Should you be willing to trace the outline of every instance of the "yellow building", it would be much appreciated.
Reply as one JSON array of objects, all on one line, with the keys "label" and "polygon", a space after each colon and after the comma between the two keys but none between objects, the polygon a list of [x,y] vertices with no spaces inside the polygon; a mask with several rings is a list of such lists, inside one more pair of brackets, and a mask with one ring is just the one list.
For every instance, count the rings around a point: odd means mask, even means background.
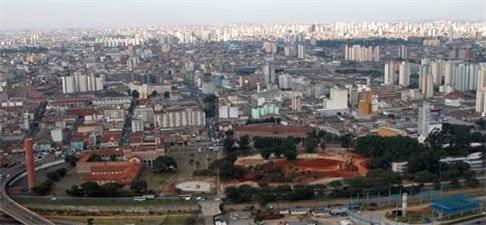
[{"label": "yellow building", "polygon": [[378,130],[378,135],[384,137],[392,137],[397,136],[404,135],[404,132],[400,130],[388,127],[380,127]]}]

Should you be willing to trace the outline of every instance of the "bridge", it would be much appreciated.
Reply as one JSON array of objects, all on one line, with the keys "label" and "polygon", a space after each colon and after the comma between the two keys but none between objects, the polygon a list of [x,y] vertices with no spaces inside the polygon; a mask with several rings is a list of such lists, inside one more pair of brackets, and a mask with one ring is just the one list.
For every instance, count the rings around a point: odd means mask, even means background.
[{"label": "bridge", "polygon": [[[2,173],[2,178],[0,185],[0,210],[22,224],[29,225],[35,224],[38,225],[54,225],[54,223],[46,219],[39,215],[16,202],[8,196],[7,190],[12,184],[26,176],[25,168],[21,165],[16,165],[16,166],[9,168]],[[36,171],[64,163],[64,160],[56,160],[58,161],[49,162],[41,165],[35,168]]]}]

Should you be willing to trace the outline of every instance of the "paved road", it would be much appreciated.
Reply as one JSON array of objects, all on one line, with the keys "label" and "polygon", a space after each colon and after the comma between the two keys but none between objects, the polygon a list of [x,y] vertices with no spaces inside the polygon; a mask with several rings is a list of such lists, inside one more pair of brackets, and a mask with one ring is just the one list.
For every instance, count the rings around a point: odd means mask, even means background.
[{"label": "paved road", "polygon": [[459,223],[456,225],[486,225],[486,215],[484,216],[482,217],[484,218],[480,218],[473,220],[465,222]]},{"label": "paved road", "polygon": [[0,186],[0,210],[6,214],[10,216],[19,222],[23,224],[30,225],[34,224],[37,225],[55,225],[51,222],[32,211],[26,208],[12,200],[8,195],[6,190],[9,183],[15,177],[23,173],[26,169],[21,165],[17,165],[6,170],[2,172],[2,176]]}]

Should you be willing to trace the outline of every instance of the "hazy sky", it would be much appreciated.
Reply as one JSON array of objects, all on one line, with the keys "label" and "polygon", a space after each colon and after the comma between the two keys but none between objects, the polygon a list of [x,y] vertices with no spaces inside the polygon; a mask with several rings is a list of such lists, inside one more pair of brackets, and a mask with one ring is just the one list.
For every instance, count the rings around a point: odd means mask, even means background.
[{"label": "hazy sky", "polygon": [[262,22],[277,23],[296,23],[327,22],[339,20],[427,20],[431,19],[472,20],[486,20],[486,0],[0,0],[0,29],[39,28],[94,27],[111,26],[144,25],[185,24],[213,24]]}]

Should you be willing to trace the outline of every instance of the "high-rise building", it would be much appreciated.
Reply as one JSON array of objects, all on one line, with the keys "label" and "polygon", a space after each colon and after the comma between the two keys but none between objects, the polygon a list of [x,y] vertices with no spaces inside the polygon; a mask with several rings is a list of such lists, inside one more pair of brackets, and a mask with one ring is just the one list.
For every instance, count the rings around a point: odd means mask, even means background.
[{"label": "high-rise building", "polygon": [[477,86],[478,76],[478,68],[479,68],[477,64],[468,64],[463,63],[456,66],[454,72],[454,78],[453,82],[454,84],[454,88],[459,91],[465,91],[476,90]]},{"label": "high-rise building", "polygon": [[399,49],[399,58],[403,59],[403,60],[407,59],[408,55],[407,57],[407,47],[405,45],[401,45]]},{"label": "high-rise building", "polygon": [[387,85],[395,85],[398,83],[399,77],[399,64],[394,61],[389,61],[391,62],[386,63],[384,67],[384,84]]},{"label": "high-rise building", "polygon": [[434,93],[434,89],[433,76],[430,74],[426,75],[424,75],[420,77],[420,87],[422,94],[424,98],[429,98],[433,97]]},{"label": "high-rise building", "polygon": [[305,59],[306,57],[306,48],[305,44],[299,44],[298,47],[298,52],[297,54],[299,59]]},{"label": "high-rise building", "polygon": [[456,63],[453,61],[446,61],[444,64],[444,84],[447,85],[451,86],[453,85],[454,75]]},{"label": "high-rise building", "polygon": [[31,138],[27,138],[24,140],[24,144],[23,148],[24,148],[25,163],[27,174],[27,180],[28,188],[31,192],[36,185],[35,168],[35,163],[33,153],[33,142]]},{"label": "high-rise building", "polygon": [[262,67],[262,71],[264,78],[265,84],[267,85],[276,83],[275,82],[275,68],[273,64],[266,62]]},{"label": "high-rise building", "polygon": [[354,45],[350,47],[350,46],[346,45],[345,48],[345,60],[351,61],[362,62],[379,62],[380,58],[380,50],[379,46],[371,46],[365,47],[367,46]]},{"label": "high-rise building", "polygon": [[486,68],[483,68],[478,71],[477,89],[476,94],[476,112],[482,113],[486,112]]},{"label": "high-rise building", "polygon": [[330,90],[330,98],[324,100],[324,109],[331,110],[336,110],[347,109],[348,107],[348,91],[349,90],[336,87]]},{"label": "high-rise building", "polygon": [[399,85],[403,87],[408,87],[410,84],[410,65],[406,62],[405,61],[401,63],[399,67]]},{"label": "high-rise building", "polygon": [[291,78],[289,74],[282,74],[278,76],[279,84],[279,88],[282,89],[289,89],[289,79]]},{"label": "high-rise building", "polygon": [[441,60],[435,60],[431,62],[430,63],[430,73],[432,74],[433,78],[434,85],[440,85],[442,84],[443,70],[443,61]]},{"label": "high-rise building", "polygon": [[301,97],[297,95],[292,97],[291,108],[296,111],[301,111]]},{"label": "high-rise building", "polygon": [[421,137],[426,138],[431,131],[437,128],[441,129],[441,124],[443,116],[442,115],[442,110],[441,110],[430,105],[430,103],[424,101],[422,107],[419,107],[418,112],[418,133]]},{"label": "high-rise building", "polygon": [[358,111],[360,116],[366,116],[371,114],[372,112],[372,92],[370,91],[364,91],[362,93],[360,101],[359,100]]},{"label": "high-rise building", "polygon": [[104,89],[104,76],[97,76],[93,73],[88,75],[84,74],[75,73],[74,75],[68,76],[64,76],[61,78],[62,84],[62,89],[64,94],[67,94],[81,92],[86,92],[99,91]]}]

